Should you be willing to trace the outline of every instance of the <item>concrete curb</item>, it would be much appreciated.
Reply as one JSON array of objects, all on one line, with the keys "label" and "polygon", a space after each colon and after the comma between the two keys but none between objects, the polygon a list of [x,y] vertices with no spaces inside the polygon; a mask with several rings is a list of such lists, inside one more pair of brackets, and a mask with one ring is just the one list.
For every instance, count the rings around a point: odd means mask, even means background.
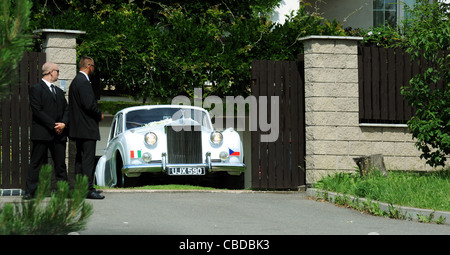
[{"label": "concrete curb", "polygon": [[[415,208],[411,207],[396,205],[390,205],[393,207],[401,211],[401,213],[406,215],[407,218],[414,221],[418,221],[418,215],[427,216],[434,213],[434,218],[432,219],[437,219],[441,216],[446,219],[443,225],[450,225],[450,212],[442,211],[436,211],[428,209]],[[343,197],[344,195],[339,193],[327,191],[320,190],[313,188],[308,188],[306,191],[307,196],[316,199],[324,196],[326,193],[330,201],[334,201],[337,196]],[[380,209],[386,212],[389,212],[389,208],[390,204],[376,201],[371,202],[378,202]],[[359,199],[360,202],[367,201],[367,199],[363,198],[359,198],[349,195],[345,195],[353,201]]]}]

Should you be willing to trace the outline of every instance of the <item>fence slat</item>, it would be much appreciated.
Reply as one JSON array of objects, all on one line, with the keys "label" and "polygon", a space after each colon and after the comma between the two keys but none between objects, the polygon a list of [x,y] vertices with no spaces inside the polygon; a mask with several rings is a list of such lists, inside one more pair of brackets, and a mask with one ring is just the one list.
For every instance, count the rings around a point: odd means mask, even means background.
[{"label": "fence slat", "polygon": [[372,74],[373,72],[372,81],[372,91],[371,89],[372,97],[372,114],[373,118],[378,119],[380,119],[380,74],[380,67],[379,52],[379,48],[375,46],[371,46],[372,62]]},{"label": "fence slat", "polygon": [[[260,181],[261,177],[260,172],[260,153],[259,149],[260,139],[260,130],[258,127],[256,130],[251,132],[251,157],[252,165],[251,174],[252,178],[251,180],[253,188],[260,188]],[[252,95],[255,96],[258,106],[259,104],[259,96],[258,98],[260,85],[259,72],[257,71],[261,70],[261,66],[262,62],[253,60],[252,63]]]},{"label": "fence slat", "polygon": [[363,51],[363,47],[359,46],[357,47],[358,53],[358,65],[359,69],[358,74],[358,78],[359,82],[358,87],[358,95],[360,99],[359,101],[358,99],[359,115],[359,119],[360,121],[365,118],[364,117],[364,100],[362,100],[364,95],[363,90],[364,92],[364,62],[363,57],[364,55],[362,51]]},{"label": "fence slat", "polygon": [[10,110],[10,97],[8,97],[3,100],[2,105],[2,150],[1,161],[2,159],[1,166],[1,183],[2,187],[7,188],[11,187],[10,175],[10,171],[11,167],[10,166],[11,158],[10,129],[11,124],[10,119],[11,121]]},{"label": "fence slat", "polygon": [[[261,180],[260,187],[263,188],[269,188],[269,182],[268,184],[269,179],[268,166],[268,144],[266,143],[260,142],[261,167],[260,172],[261,170]],[[268,92],[268,79],[267,75],[269,70],[268,69],[268,61],[264,60],[262,66],[260,80],[261,78],[260,89],[260,96],[267,96]],[[259,123],[261,123],[261,111],[260,109],[262,106],[261,100],[259,105],[258,110]],[[261,134],[267,134],[267,132],[261,132]]]},{"label": "fence slat", "polygon": [[[272,108],[272,97],[275,93],[275,61],[268,61],[267,72],[268,76],[267,77],[267,118],[267,123],[272,123],[273,119],[278,116],[271,116]],[[267,180],[268,182],[267,187],[271,189],[276,188],[276,160],[275,143],[271,142],[267,144],[267,172],[268,176]],[[268,134],[273,130],[270,130],[266,133]],[[259,110],[264,110],[263,108]]]},{"label": "fence slat", "polygon": [[284,166],[285,171],[284,172],[284,185],[291,182],[291,176],[290,165],[291,159],[289,155],[290,151],[290,143],[291,139],[290,135],[291,125],[291,118],[292,116],[290,110],[290,105],[291,95],[290,97],[291,90],[291,86],[292,78],[291,80],[292,72],[291,67],[289,62],[285,62],[285,72],[284,74],[286,83],[283,92],[284,103],[282,112],[287,116],[284,123],[284,129],[280,133],[279,139],[283,139],[283,148]]},{"label": "fence slat", "polygon": [[11,167],[10,171],[11,177],[11,187],[20,187],[20,168],[19,161],[20,157],[19,144],[19,140],[20,132],[19,134],[20,116],[20,107],[24,107],[20,104],[19,97],[19,92],[20,84],[15,84],[12,86],[11,105],[11,150],[12,154],[11,161]]},{"label": "fence slat", "polygon": [[[283,187],[285,180],[283,174],[284,169],[283,162],[282,152],[283,144],[283,139],[279,136],[275,143],[275,147],[274,149],[276,164],[275,170],[276,180],[276,187]],[[285,80],[283,72],[284,66],[284,62],[276,61],[275,64],[275,96],[279,98],[279,111],[284,103],[284,100],[282,96]],[[284,126],[284,121],[285,115],[280,113],[278,114],[279,118],[279,130],[282,130]]]},{"label": "fence slat", "polygon": [[387,53],[387,68],[388,72],[387,83],[388,92],[387,96],[388,108],[388,114],[387,119],[391,121],[395,120],[395,109],[396,95],[400,93],[401,91],[397,88],[395,84],[396,78],[396,74],[395,70],[396,64],[395,53],[394,49],[390,48]]},{"label": "fence slat", "polygon": [[[401,92],[401,90],[402,86],[406,85],[404,81],[405,81],[405,67],[410,65],[405,65],[407,58],[406,60],[407,55],[403,52],[397,51],[396,60],[396,90],[400,92]],[[403,101],[403,97],[401,93],[397,93],[395,99],[396,100],[395,109],[396,120],[403,121],[404,119]]]},{"label": "fence slat", "polygon": [[[299,155],[299,148],[298,150],[299,142],[299,134],[298,134],[301,129],[298,120],[301,116],[299,106],[299,92],[301,84],[300,80],[300,76],[298,70],[298,66],[296,62],[292,61],[290,63],[292,76],[291,77],[291,117],[292,121],[291,124],[290,137],[291,149],[292,155]],[[299,156],[292,156],[291,164],[289,167],[291,170],[291,179],[290,188],[294,188],[300,186],[299,179],[299,167],[298,169],[299,161]]]},{"label": "fence slat", "polygon": [[390,74],[387,68],[388,66],[387,54],[385,49],[381,49],[383,50],[379,50],[380,72],[380,82],[379,86],[380,88],[379,90],[380,96],[379,100],[380,104],[380,119],[382,119],[387,120],[389,115],[389,102],[388,100],[389,96],[388,79],[388,75],[392,75]]},{"label": "fence slat", "polygon": [[363,82],[363,91],[364,95],[362,99],[363,99],[364,105],[363,119],[372,119],[372,100],[371,96],[372,74],[372,58],[371,51],[370,47],[364,47],[363,50],[363,57],[364,61],[363,70],[363,74],[364,74],[362,82]]}]

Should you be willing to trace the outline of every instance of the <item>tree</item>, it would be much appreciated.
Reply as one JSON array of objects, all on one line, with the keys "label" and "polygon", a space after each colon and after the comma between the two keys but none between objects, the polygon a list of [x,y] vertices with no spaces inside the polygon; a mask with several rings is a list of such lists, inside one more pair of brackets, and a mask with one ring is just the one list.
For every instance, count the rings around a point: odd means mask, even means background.
[{"label": "tree", "polygon": [[31,45],[32,40],[30,36],[24,33],[24,31],[28,26],[31,6],[31,2],[27,0],[19,0],[15,1],[7,0],[1,0],[0,13],[0,94],[0,100],[10,94],[9,85],[14,83],[17,76],[16,70],[19,62],[21,59],[26,47]]},{"label": "tree", "polygon": [[210,84],[211,92],[220,95],[245,93],[249,85],[249,58],[248,49],[261,38],[261,33],[268,32],[269,24],[266,18],[258,16],[254,13],[267,13],[281,0],[270,0],[224,1],[220,0],[200,1],[164,1],[164,4],[151,1],[128,2],[109,0],[100,4],[95,1],[71,1],[56,5],[49,2],[45,5],[37,3],[33,23],[34,28],[43,27],[86,30],[86,36],[80,36],[77,52],[81,55],[91,55],[96,61],[96,74],[103,87],[112,86],[123,94],[133,95],[136,99],[141,98],[144,102],[148,97],[168,99],[180,94],[188,95],[193,93],[193,88]]},{"label": "tree", "polygon": [[449,53],[450,47],[450,11],[449,4],[438,2],[430,4],[429,1],[418,1],[414,7],[410,9],[411,15],[405,27],[407,51],[412,55],[413,59],[419,61],[420,65],[425,66],[425,70],[411,79],[410,84],[402,89],[402,93],[415,110],[415,114],[407,124],[412,133],[413,137],[417,139],[416,146],[422,153],[420,158],[425,158],[430,166],[445,166],[446,157],[450,154],[450,57]]},{"label": "tree", "polygon": [[192,95],[195,87],[203,87],[204,96],[211,94],[219,96],[248,95],[251,83],[250,71],[252,59],[295,60],[302,49],[299,37],[313,34],[326,35],[335,35],[344,33],[339,24],[307,13],[302,5],[300,12],[293,13],[285,25],[276,25],[271,22],[268,15],[282,0],[248,0],[244,1],[228,0],[189,1],[185,0],[174,0],[161,2],[151,1],[130,1],[126,2],[114,0],[95,1],[90,0],[75,0],[54,6],[49,0],[46,6],[37,3],[33,20],[34,28],[42,27],[86,30],[86,35],[79,37],[79,45],[77,50],[80,55],[91,55],[96,61],[96,75],[103,87],[112,86],[123,94],[132,95],[135,99],[160,98],[168,100],[178,95]]}]

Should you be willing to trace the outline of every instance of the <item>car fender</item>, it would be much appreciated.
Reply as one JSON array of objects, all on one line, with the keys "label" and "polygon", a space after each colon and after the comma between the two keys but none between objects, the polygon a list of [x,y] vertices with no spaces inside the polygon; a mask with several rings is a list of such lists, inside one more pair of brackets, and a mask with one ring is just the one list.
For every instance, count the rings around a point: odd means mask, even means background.
[{"label": "car fender", "polygon": [[127,150],[122,141],[124,141],[123,137],[121,137],[119,141],[116,142],[113,150],[113,154],[111,158],[111,170],[113,178],[113,186],[117,184],[117,175],[118,171],[121,171],[121,169],[117,169],[117,167],[116,163],[118,159],[118,157],[121,157],[122,163],[123,165],[128,164],[129,160],[126,153]]},{"label": "car fender", "polygon": [[228,128],[222,132],[223,134],[224,144],[222,145],[233,151],[238,150],[239,154],[239,158],[241,162],[242,162],[244,154],[242,142],[240,136],[238,132],[232,128]]},{"label": "car fender", "polygon": [[95,176],[97,184],[97,185],[102,186],[106,186],[105,179],[105,172],[106,156],[104,155],[102,156],[101,156],[97,163],[95,171]]}]

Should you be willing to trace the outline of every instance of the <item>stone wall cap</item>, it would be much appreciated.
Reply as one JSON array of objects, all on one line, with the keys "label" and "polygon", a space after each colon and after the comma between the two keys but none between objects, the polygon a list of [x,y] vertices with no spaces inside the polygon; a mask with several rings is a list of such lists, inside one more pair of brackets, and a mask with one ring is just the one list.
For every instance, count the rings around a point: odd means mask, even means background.
[{"label": "stone wall cap", "polygon": [[86,32],[85,31],[75,30],[57,29],[40,29],[36,30],[33,30],[33,33],[59,33],[76,34],[86,34]]},{"label": "stone wall cap", "polygon": [[356,40],[358,41],[363,40],[363,37],[344,36],[328,36],[316,35],[312,35],[310,36],[302,37],[298,39],[299,41],[312,40],[310,39],[329,40]]}]

